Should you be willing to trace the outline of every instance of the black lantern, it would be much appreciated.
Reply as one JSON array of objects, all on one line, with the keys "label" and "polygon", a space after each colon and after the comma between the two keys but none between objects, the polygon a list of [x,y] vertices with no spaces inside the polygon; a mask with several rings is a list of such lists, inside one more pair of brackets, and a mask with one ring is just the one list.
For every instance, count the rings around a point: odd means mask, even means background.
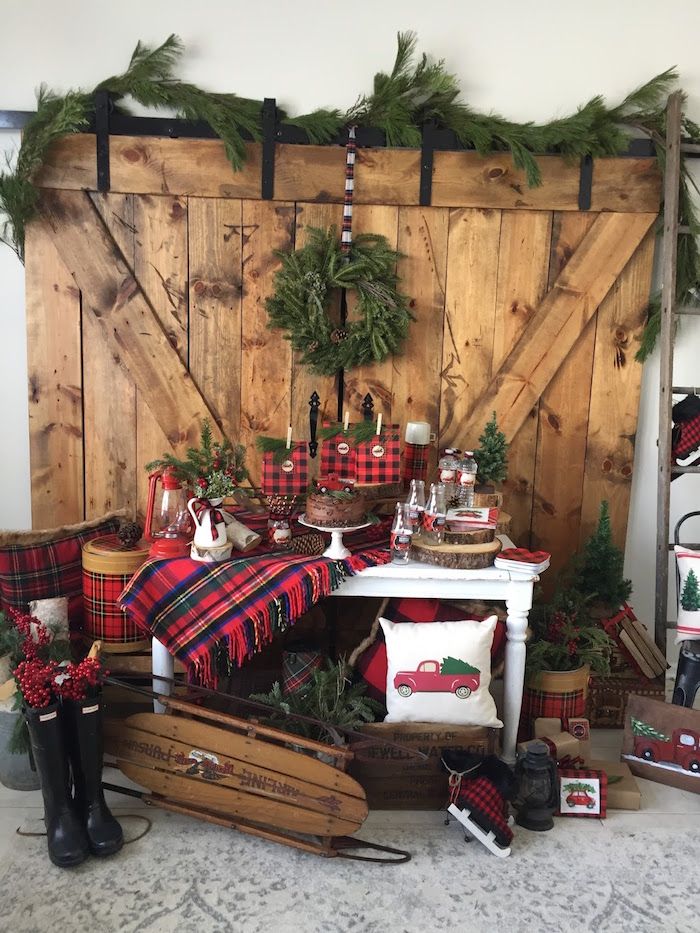
[{"label": "black lantern", "polygon": [[553,828],[553,815],[558,803],[558,783],[555,761],[550,757],[547,745],[543,742],[530,742],[526,754],[518,759],[515,769],[515,776],[518,783],[518,793],[514,805],[517,811],[516,822],[525,828],[536,831],[544,831]]}]

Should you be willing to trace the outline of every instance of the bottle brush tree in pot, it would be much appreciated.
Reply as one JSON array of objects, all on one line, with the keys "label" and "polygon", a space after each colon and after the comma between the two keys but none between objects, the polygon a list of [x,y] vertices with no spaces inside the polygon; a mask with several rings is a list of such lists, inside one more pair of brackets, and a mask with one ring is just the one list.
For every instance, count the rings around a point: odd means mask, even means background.
[{"label": "bottle brush tree in pot", "polygon": [[613,542],[608,502],[604,500],[600,505],[599,519],[596,529],[585,544],[582,555],[575,563],[575,586],[587,599],[589,605],[588,614],[597,618],[607,618],[613,615],[628,598],[632,590],[632,584],[630,580],[623,578],[624,554]]},{"label": "bottle brush tree in pot", "polygon": [[494,411],[483,432],[479,439],[479,448],[474,454],[478,469],[477,477],[478,491],[483,492],[493,492],[496,486],[504,482],[507,475],[507,454],[509,446],[504,433],[499,430],[496,417],[496,412]]}]

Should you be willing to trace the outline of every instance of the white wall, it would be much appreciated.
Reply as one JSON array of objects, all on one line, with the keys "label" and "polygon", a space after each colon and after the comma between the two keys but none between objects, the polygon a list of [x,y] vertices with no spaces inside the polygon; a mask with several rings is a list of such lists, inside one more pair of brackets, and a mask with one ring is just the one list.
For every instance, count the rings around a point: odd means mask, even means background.
[{"label": "white wall", "polygon": [[[323,105],[348,106],[369,84],[374,71],[391,65],[397,30],[416,29],[423,49],[443,58],[460,77],[465,96],[476,108],[498,111],[515,120],[546,119],[569,112],[598,92],[614,102],[635,86],[668,67],[677,65],[688,96],[687,112],[700,123],[700,4],[695,0],[676,0],[663,4],[655,0],[589,0],[585,5],[564,0],[501,0],[497,4],[459,0],[356,0],[350,5],[322,0],[243,2],[236,0],[122,0],[118,4],[102,0],[26,0],[3,4],[1,108],[33,109],[33,90],[42,80],[55,89],[93,85],[108,74],[122,70],[137,39],[156,44],[173,31],[188,45],[182,75],[211,89],[230,90],[251,97],[273,96],[296,113]],[[0,311],[3,321],[0,349],[0,491],[0,527],[26,527],[30,525],[23,290],[23,270],[8,249],[0,250]],[[645,366],[626,565],[635,585],[634,602],[641,619],[653,620],[658,358]],[[681,330],[675,383],[700,384],[697,357],[700,320]],[[674,482],[673,518],[699,503],[700,478],[689,476]],[[0,131],[0,144],[12,145],[13,137]]]}]

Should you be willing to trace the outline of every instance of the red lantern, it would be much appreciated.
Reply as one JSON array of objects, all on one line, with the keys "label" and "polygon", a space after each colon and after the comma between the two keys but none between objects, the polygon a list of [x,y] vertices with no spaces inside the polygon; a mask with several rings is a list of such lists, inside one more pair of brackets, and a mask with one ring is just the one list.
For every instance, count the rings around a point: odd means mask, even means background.
[{"label": "red lantern", "polygon": [[[192,528],[187,507],[188,496],[177,476],[168,468],[154,472],[149,477],[149,492],[146,519],[145,539],[152,543],[148,554],[152,558],[170,558],[188,556],[192,535]],[[156,508],[157,485],[160,479],[161,491]]]}]

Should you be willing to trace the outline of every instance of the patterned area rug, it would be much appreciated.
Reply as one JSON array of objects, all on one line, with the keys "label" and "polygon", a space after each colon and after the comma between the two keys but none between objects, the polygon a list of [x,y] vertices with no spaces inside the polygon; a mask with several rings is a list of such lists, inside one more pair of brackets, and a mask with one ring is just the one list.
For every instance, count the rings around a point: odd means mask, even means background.
[{"label": "patterned area rug", "polygon": [[[75,870],[62,870],[50,865],[43,838],[17,838],[0,868],[1,929],[17,932],[58,930],[100,933],[170,933],[176,931],[267,933],[315,933],[319,931],[403,931],[426,933],[437,930],[581,931],[641,933],[671,930],[683,933],[698,930],[696,873],[700,858],[700,839],[690,830],[655,829],[629,832],[590,820],[559,820],[551,833],[537,834],[518,829],[511,858],[497,860],[475,841],[466,846],[459,825],[443,826],[441,814],[420,814],[418,822],[409,822],[413,814],[372,814],[359,835],[413,852],[412,862],[394,868],[334,859],[328,861],[185,818],[148,810],[155,822],[150,833],[108,860],[91,859]],[[125,833],[128,839],[141,832],[141,823],[124,818]]]}]

